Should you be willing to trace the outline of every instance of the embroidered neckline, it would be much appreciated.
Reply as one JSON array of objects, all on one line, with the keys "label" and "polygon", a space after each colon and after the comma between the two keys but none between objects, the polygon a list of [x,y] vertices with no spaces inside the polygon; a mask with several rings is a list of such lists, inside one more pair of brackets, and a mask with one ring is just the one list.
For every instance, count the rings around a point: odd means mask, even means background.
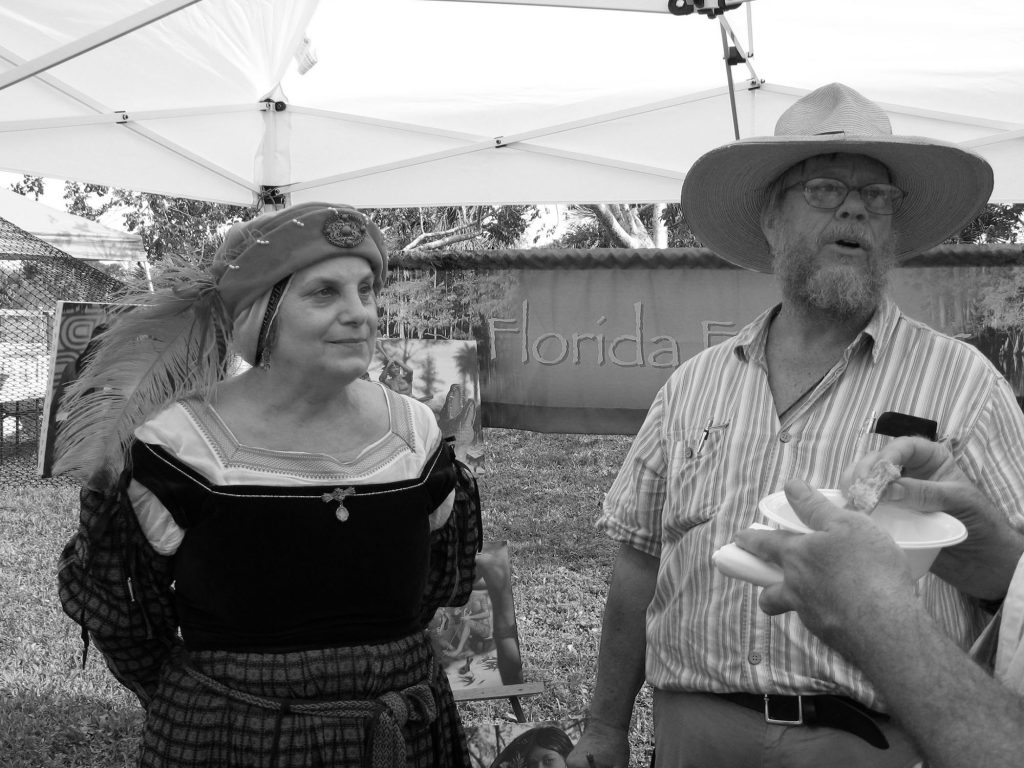
[{"label": "embroidered neckline", "polygon": [[307,477],[359,477],[375,473],[392,461],[403,448],[415,451],[417,438],[414,430],[412,412],[408,402],[391,392],[383,385],[375,382],[384,393],[388,405],[389,423],[388,430],[354,457],[343,459],[323,453],[281,450],[248,445],[239,441],[212,404],[198,398],[189,398],[179,403],[201,437],[210,447],[219,463],[226,469],[237,468]]}]

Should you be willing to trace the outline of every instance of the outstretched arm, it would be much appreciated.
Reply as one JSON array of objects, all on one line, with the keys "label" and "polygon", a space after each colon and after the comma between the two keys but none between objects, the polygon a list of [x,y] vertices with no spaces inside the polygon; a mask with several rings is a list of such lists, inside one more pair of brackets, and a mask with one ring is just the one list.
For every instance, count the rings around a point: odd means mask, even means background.
[{"label": "outstretched arm", "polygon": [[916,598],[906,559],[891,538],[861,513],[837,508],[800,481],[790,481],[785,490],[796,512],[815,532],[801,535],[775,531],[743,531],[736,538],[741,547],[784,568],[784,581],[764,589],[759,600],[763,610],[772,615],[795,610],[807,627],[863,670],[888,702],[890,710],[912,736],[931,766],[946,768],[977,766],[1005,768],[1019,765],[1024,744],[1024,701],[994,680],[940,632]]},{"label": "outstretched arm", "polygon": [[[883,491],[882,498],[923,511],[943,511],[960,519],[967,527],[968,537],[962,544],[940,550],[931,571],[965,594],[985,600],[998,600],[1003,597],[1024,549],[1024,535],[999,508],[971,483],[944,445],[919,438],[898,438],[879,451],[866,456],[845,472],[842,481],[844,488],[857,477],[865,475],[876,462],[883,459],[903,467],[903,476]],[[1024,498],[1017,502],[1024,508]]]}]

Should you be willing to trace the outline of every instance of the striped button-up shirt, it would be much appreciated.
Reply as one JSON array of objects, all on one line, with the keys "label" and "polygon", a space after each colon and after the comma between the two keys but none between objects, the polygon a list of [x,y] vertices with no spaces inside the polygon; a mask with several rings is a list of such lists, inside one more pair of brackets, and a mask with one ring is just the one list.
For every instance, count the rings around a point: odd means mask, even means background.
[{"label": "striped button-up shirt", "polygon": [[[804,628],[794,612],[771,618],[757,608],[758,587],[720,574],[712,564],[711,555],[751,523],[769,523],[757,510],[758,500],[782,488],[788,478],[802,478],[817,488],[837,488],[843,468],[892,439],[869,431],[872,418],[889,410],[937,420],[940,440],[946,441],[968,477],[1008,514],[1020,517],[1024,504],[1024,417],[1007,382],[978,350],[904,316],[888,298],[828,374],[780,420],[768,384],[765,350],[768,328],[775,310],[768,310],[736,336],[686,361],[660,390],[606,498],[598,526],[611,537],[660,559],[655,593],[647,613],[647,681],[655,687],[680,691],[782,693],[843,693],[877,709],[885,706],[860,672]],[[919,595],[942,628],[966,650],[985,622],[977,605],[928,573],[918,584]],[[710,420],[712,428],[702,446],[701,435]]]}]

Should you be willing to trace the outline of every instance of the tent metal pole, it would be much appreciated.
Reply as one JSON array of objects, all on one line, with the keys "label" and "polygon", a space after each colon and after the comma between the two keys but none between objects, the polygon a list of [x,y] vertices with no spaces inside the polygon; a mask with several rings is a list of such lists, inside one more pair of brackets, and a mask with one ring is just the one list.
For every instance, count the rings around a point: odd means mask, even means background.
[{"label": "tent metal pole", "polygon": [[[501,145],[508,145],[576,129],[598,125],[603,123],[684,105],[716,97],[725,92],[720,87],[708,90],[609,112],[597,114],[576,120],[522,131],[514,134],[499,136]],[[373,118],[345,113],[339,113],[299,106],[289,105],[288,109],[296,114],[308,115],[322,118],[389,128],[420,134],[466,141],[474,145],[479,142],[493,143],[497,140],[482,136],[441,129],[409,123]]]},{"label": "tent metal pole", "polygon": [[574,121],[547,126],[501,137],[504,145],[526,141],[580,128],[589,127],[616,120],[645,114],[701,101],[722,95],[724,89],[717,88],[684,96],[641,105],[636,107],[598,114]]},{"label": "tent metal pole", "polygon": [[747,5],[748,21],[749,51],[744,49],[731,26],[724,15],[719,15],[717,19],[721,27],[728,35],[739,56],[739,58],[736,63],[744,63],[748,70],[751,82],[755,87],[762,82],[754,69],[750,63],[750,60],[753,56],[752,44],[753,27],[752,20],[749,15],[751,6]]},{"label": "tent metal pole", "polygon": [[681,181],[685,178],[685,173],[676,170],[618,160],[612,158],[575,152],[536,145],[522,143],[509,146],[510,148],[521,151],[563,158],[573,161],[613,168],[626,171]]},{"label": "tent metal pole", "polygon": [[735,137],[736,141],[740,139],[737,110],[736,106],[735,89],[732,74],[732,63],[725,26],[721,26],[721,34],[723,49],[723,54],[728,84],[729,98]]},{"label": "tent metal pole", "polygon": [[31,120],[0,121],[0,132],[17,132],[31,130],[56,129],[81,126],[114,124],[127,126],[133,123],[156,120],[173,119],[192,116],[207,116],[266,111],[261,103],[242,104],[187,108],[172,110],[154,110],[131,112],[121,110],[101,112],[91,115],[77,115],[65,117],[54,117]]},{"label": "tent metal pole", "polygon": [[166,0],[75,41],[19,66],[0,78],[0,92],[6,88],[112,41],[196,3],[201,0]]}]

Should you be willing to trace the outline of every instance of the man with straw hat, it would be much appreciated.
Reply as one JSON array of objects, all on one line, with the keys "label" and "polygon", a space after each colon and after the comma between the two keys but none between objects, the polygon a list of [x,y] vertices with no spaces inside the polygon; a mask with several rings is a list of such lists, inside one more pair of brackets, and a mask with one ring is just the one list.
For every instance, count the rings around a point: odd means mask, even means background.
[{"label": "man with straw hat", "polygon": [[[936,424],[937,438],[947,443],[964,474],[1009,517],[1019,515],[1014,500],[1024,498],[1024,417],[1007,382],[980,352],[903,315],[886,293],[887,273],[900,259],[938,244],[976,217],[992,190],[992,171],[983,159],[956,146],[925,138],[893,135],[885,111],[846,85],[833,83],[807,94],[780,116],[774,136],[739,140],[704,154],[686,175],[681,210],[697,237],[724,258],[747,269],[776,274],[783,299],[732,338],[685,362],[659,392],[607,498],[597,526],[621,544],[606,605],[598,674],[588,727],[568,765],[627,766],[628,730],[634,697],[645,679],[653,688],[657,766],[872,766],[908,766],[917,762],[917,747],[886,712],[887,705],[861,671],[813,634],[792,613],[771,617],[758,610],[758,587],[716,571],[711,554],[760,519],[757,502],[796,477],[818,488],[839,487],[841,470],[893,439],[875,431],[877,417],[889,411]],[[919,584],[920,598],[938,626],[962,648],[969,647],[986,621],[986,605],[929,574]]]}]

